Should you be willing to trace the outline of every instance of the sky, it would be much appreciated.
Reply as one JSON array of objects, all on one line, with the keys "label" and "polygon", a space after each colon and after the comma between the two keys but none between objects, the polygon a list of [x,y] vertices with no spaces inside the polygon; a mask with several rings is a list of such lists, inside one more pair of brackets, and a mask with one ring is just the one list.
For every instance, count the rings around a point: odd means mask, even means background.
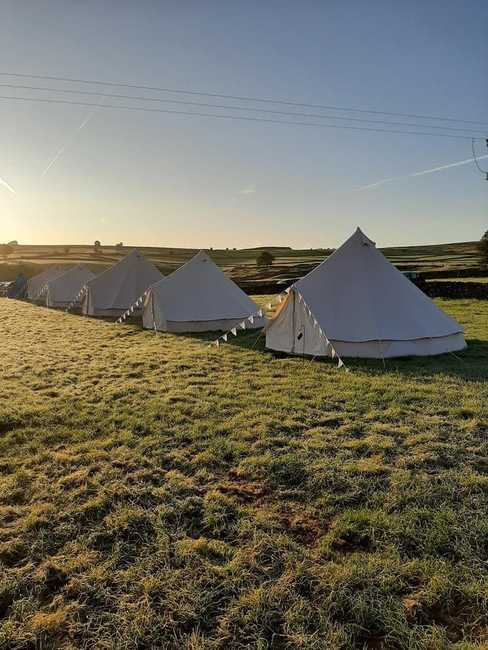
[{"label": "sky", "polygon": [[[287,245],[299,248],[338,246],[358,225],[381,246],[475,240],[488,228],[488,184],[472,163],[449,166],[472,157],[470,139],[406,135],[87,106],[0,99],[0,242],[15,239],[24,244],[72,244],[93,242],[207,248]],[[444,128],[423,130],[446,133],[445,127],[477,130],[475,136],[488,135],[488,3],[484,0],[413,0],[409,2],[378,0],[233,1],[113,0],[2,0],[0,7],[0,72],[95,80],[183,90],[400,113],[454,117],[481,122],[486,126],[419,119],[415,122]],[[52,88],[121,94],[326,115],[318,109],[189,95],[0,75],[0,97],[30,97],[288,120],[400,129],[362,122],[334,122],[272,114],[54,92]],[[349,117],[412,123],[412,119],[372,114],[335,112]],[[488,154],[483,140],[476,145],[479,156]],[[10,85],[43,87],[51,90],[14,89]]]}]

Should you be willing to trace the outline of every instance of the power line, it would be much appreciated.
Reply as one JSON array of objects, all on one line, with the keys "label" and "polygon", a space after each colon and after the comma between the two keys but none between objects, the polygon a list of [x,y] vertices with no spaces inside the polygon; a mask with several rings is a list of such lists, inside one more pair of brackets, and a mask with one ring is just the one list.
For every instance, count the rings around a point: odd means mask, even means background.
[{"label": "power line", "polygon": [[[474,145],[475,139],[472,139],[471,142],[473,157],[473,159],[478,170],[481,173],[486,176],[486,180],[488,180],[488,171],[481,168],[481,167],[478,162],[477,156],[475,151],[475,147]],[[486,141],[488,147],[488,138]]]},{"label": "power line", "polygon": [[97,91],[90,91],[67,89],[62,89],[50,87],[13,84],[0,84],[0,88],[6,88],[61,93],[73,95],[87,95],[105,98],[176,104],[200,107],[273,114],[277,115],[303,117],[317,119],[351,121],[360,123],[381,124],[381,125],[444,130],[465,133],[476,133],[480,135],[485,135],[484,131],[476,129],[410,123],[360,118],[285,111],[262,108],[207,103],[173,99],[138,96],[113,93],[105,93]]},{"label": "power line", "polygon": [[132,83],[82,79],[45,75],[37,75],[20,73],[0,72],[0,76],[4,76],[57,81],[72,83],[118,87],[189,95],[193,95],[244,101],[283,105],[307,108],[338,111],[363,113],[421,119],[437,120],[470,124],[486,126],[484,122],[450,117],[393,112],[347,107],[334,106],[273,99],[269,98],[240,96],[210,92],[206,92],[142,85]]},{"label": "power line", "polygon": [[[407,131],[346,125],[321,124],[297,121],[283,120],[278,120],[271,118],[261,118],[255,117],[186,111],[117,105],[47,98],[41,98],[10,96],[6,96],[0,95],[0,100],[5,100],[46,103],[93,107],[97,107],[105,109],[113,109],[154,113],[159,113],[203,117],[278,124],[321,128],[349,130],[422,136],[444,137],[453,139],[472,140],[471,136],[456,135],[449,133],[437,133],[413,131]],[[474,139],[481,140],[481,137]]]}]

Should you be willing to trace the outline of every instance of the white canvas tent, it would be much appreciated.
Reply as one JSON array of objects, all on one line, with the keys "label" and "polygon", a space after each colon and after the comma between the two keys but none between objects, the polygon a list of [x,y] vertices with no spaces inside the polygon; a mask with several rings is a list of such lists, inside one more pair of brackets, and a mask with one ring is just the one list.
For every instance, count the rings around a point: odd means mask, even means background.
[{"label": "white canvas tent", "polygon": [[85,291],[82,297],[82,313],[91,316],[119,316],[127,310],[145,291],[149,286],[163,278],[161,272],[139,251],[135,249],[125,257],[113,266],[86,283]]},{"label": "white canvas tent", "polygon": [[41,296],[45,296],[46,305],[49,307],[66,307],[72,304],[76,299],[80,291],[87,282],[95,277],[95,274],[91,272],[89,268],[84,265],[79,264],[54,279],[47,282],[41,290]]},{"label": "white canvas tent", "polygon": [[27,282],[27,298],[30,300],[37,300],[42,289],[46,283],[65,273],[68,269],[67,267],[53,266],[30,278]]},{"label": "white canvas tent", "polygon": [[[225,275],[204,251],[200,251],[187,263],[170,275],[151,287],[146,296],[143,309],[143,327],[170,332],[196,332],[229,330],[251,315],[256,314],[258,307],[236,284]],[[265,318],[256,316],[250,328],[264,327]]]},{"label": "white canvas tent", "polygon": [[[440,309],[421,291],[389,262],[368,238],[359,229],[334,253],[311,272],[292,286],[287,297],[268,326],[266,334],[266,346],[270,349],[300,355],[331,356],[332,346],[339,357],[383,358],[405,356],[425,356],[460,350],[466,347],[462,326]],[[327,345],[326,336],[331,344]]]}]

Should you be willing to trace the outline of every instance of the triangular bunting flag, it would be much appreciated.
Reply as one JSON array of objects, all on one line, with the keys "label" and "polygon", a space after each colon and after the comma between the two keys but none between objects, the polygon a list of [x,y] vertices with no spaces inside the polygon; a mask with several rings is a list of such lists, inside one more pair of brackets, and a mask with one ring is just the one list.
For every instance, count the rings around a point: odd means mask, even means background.
[{"label": "triangular bunting flag", "polygon": [[234,336],[237,336],[237,328],[235,327],[230,330],[231,332]]},{"label": "triangular bunting flag", "polygon": [[258,317],[262,317],[263,316],[263,312],[262,309],[259,309],[257,313]]},{"label": "triangular bunting flag", "polygon": [[344,365],[343,361],[339,358],[339,359],[338,363],[337,368],[341,368],[343,365],[344,367]]},{"label": "triangular bunting flag", "polygon": [[248,317],[249,322],[252,324],[254,323],[254,315],[253,317],[252,315]]},{"label": "triangular bunting flag", "polygon": [[228,338],[228,334],[227,333],[223,335],[222,338],[223,340],[227,342]]}]

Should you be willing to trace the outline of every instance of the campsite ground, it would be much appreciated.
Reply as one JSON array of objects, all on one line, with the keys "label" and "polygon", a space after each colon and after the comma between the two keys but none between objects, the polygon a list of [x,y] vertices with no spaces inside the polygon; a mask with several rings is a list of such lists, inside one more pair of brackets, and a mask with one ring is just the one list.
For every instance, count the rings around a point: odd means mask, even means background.
[{"label": "campsite ground", "polygon": [[274,356],[250,332],[217,349],[207,345],[208,338],[155,334],[133,325],[118,326],[0,298],[0,474],[1,648],[187,648],[191,650],[261,648],[345,649],[349,648],[480,649],[488,645],[488,301],[439,301],[466,329],[469,348],[462,353],[426,359],[350,362],[351,372],[338,371],[333,363]]}]

